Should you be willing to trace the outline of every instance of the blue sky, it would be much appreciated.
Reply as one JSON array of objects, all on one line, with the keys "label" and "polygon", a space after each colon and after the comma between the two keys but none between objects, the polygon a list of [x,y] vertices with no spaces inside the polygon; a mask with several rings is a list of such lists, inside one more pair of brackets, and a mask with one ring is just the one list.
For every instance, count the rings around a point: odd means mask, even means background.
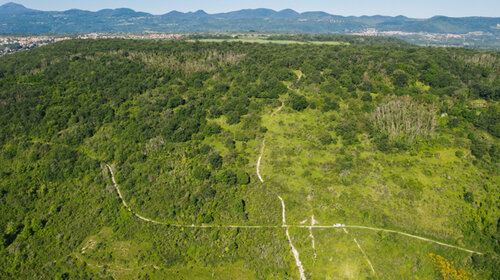
[{"label": "blue sky", "polygon": [[116,8],[125,7],[154,14],[162,14],[174,10],[186,12],[202,9],[209,13],[224,12],[247,8],[269,8],[277,10],[290,8],[300,12],[321,10],[329,13],[347,16],[352,15],[358,16],[363,15],[403,15],[411,17],[424,18],[436,15],[442,15],[459,17],[464,16],[481,16],[500,17],[500,0],[478,0],[474,1],[466,0],[376,0],[302,0],[298,1],[270,0],[234,0],[230,1],[214,0],[124,0],[91,0],[79,1],[57,0],[0,0],[0,5],[11,1],[22,4],[30,8],[42,10],[64,10],[75,8],[95,11],[106,8]]}]

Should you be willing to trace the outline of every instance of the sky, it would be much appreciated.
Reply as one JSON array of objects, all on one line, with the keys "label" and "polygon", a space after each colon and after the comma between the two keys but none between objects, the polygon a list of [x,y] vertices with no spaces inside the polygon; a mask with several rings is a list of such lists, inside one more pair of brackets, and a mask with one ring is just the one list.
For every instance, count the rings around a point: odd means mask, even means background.
[{"label": "sky", "polygon": [[290,0],[233,0],[229,1],[217,0],[90,0],[81,1],[60,0],[0,0],[0,5],[10,2],[16,2],[32,9],[57,11],[66,10],[74,8],[95,11],[106,8],[129,8],[139,11],[148,12],[154,14],[163,14],[173,10],[185,12],[202,9],[209,13],[225,12],[250,8],[267,8],[278,10],[290,8],[299,12],[310,11],[323,11],[333,14],[346,16],[375,15],[386,15],[390,16],[403,15],[415,18],[426,18],[438,15],[457,17],[470,16],[479,16],[500,17],[500,0],[477,0],[473,1],[467,0],[302,0],[298,1]]}]

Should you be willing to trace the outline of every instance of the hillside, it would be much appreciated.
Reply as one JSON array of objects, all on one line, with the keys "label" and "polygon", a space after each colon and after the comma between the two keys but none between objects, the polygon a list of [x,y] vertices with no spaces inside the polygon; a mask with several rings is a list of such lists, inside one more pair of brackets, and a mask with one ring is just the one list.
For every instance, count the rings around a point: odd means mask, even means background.
[{"label": "hillside", "polygon": [[253,44],[238,42],[160,41],[138,40],[69,40],[0,58],[0,275],[9,279],[270,279],[411,279],[446,279],[447,274],[464,279],[496,279],[500,278],[499,142],[500,132],[500,53],[462,49],[417,47],[386,40],[365,44],[357,36],[347,44]]},{"label": "hillside", "polygon": [[209,14],[202,10],[186,13],[174,11],[161,15],[154,15],[125,8],[113,9],[106,9],[95,12],[75,9],[64,11],[44,11],[29,9],[19,4],[9,3],[0,6],[0,12],[3,16],[1,20],[0,33],[77,33],[100,32],[139,32],[150,31],[173,32],[239,32],[253,30],[261,32],[340,33],[364,32],[367,28],[374,28],[380,31],[394,31],[440,33],[463,34],[471,32],[479,32],[500,34],[498,26],[500,18],[476,17],[453,18],[444,16],[438,16],[426,19],[415,19],[402,16],[393,17],[389,16],[360,16],[362,17],[334,15],[323,12],[307,12],[299,13],[290,9],[279,11],[268,9],[247,9],[223,13]]},{"label": "hillside", "polygon": [[29,9],[19,4],[9,3],[0,7],[0,34],[27,33],[41,34],[46,33],[111,33],[122,32],[131,33],[154,32],[183,33],[208,32],[243,32],[288,33],[358,34],[397,37],[415,43],[423,45],[456,46],[472,48],[500,50],[500,18],[476,17],[457,18],[438,16],[426,19],[417,19],[400,16],[393,17],[376,15],[359,17],[334,15],[323,12],[307,12],[299,13],[290,9],[279,11],[268,9],[247,9],[223,13],[209,14],[201,10],[187,13],[174,11],[161,15],[154,15],[125,8],[100,10],[95,12],[73,9],[65,11],[42,11]]}]

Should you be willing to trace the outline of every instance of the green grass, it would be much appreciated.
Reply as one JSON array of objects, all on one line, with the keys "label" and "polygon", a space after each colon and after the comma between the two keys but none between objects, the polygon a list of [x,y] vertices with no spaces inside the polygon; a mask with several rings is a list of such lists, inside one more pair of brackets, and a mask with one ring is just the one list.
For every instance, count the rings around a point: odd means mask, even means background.
[{"label": "green grass", "polygon": [[[455,152],[459,149],[449,146],[440,146],[413,154],[406,152],[395,154],[385,154],[363,145],[362,134],[360,144],[347,148],[340,142],[324,146],[319,143],[317,135],[330,125],[337,125],[338,121],[328,121],[330,113],[323,113],[318,110],[308,109],[299,113],[286,107],[274,117],[263,116],[263,125],[269,129],[266,135],[266,148],[260,170],[268,185],[278,185],[287,206],[287,223],[296,224],[314,215],[321,225],[340,223],[371,226],[394,229],[481,251],[486,250],[473,240],[466,240],[456,229],[461,227],[463,220],[473,209],[471,205],[459,199],[465,190],[471,190],[480,197],[486,195],[485,191],[472,186],[488,183],[472,174],[481,172],[464,159],[457,158]],[[359,230],[349,230],[356,236],[369,255],[373,256],[375,268],[384,279],[423,279],[435,273],[427,254],[437,253],[454,262],[460,267],[471,270],[470,264],[465,262],[471,254],[402,236]],[[311,279],[325,279],[325,277],[362,279],[370,276],[363,257],[350,237],[331,229],[317,230],[318,262],[311,261],[312,255],[310,240],[306,230],[294,229],[293,233],[306,270],[312,275]],[[342,159],[347,157],[354,160],[349,167],[342,168]],[[379,235],[390,235],[389,239],[380,239]],[[331,135],[337,137],[332,130]]]}]

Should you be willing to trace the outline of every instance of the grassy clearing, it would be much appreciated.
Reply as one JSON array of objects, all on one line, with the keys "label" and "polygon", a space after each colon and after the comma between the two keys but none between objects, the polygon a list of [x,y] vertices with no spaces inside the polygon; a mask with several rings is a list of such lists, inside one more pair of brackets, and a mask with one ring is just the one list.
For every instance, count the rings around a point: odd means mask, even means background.
[{"label": "grassy clearing", "polygon": [[[414,153],[385,154],[366,146],[361,139],[360,144],[353,147],[344,146],[340,138],[328,128],[339,124],[333,113],[324,113],[314,109],[297,112],[286,107],[275,117],[263,116],[263,124],[268,130],[266,137],[266,149],[262,162],[261,172],[269,185],[278,185],[287,206],[287,222],[292,225],[311,218],[312,213],[322,226],[337,223],[361,225],[372,225],[377,227],[397,229],[457,245],[482,250],[476,240],[465,240],[459,229],[463,224],[463,217],[467,217],[473,209],[470,204],[460,199],[464,192],[473,190],[475,195],[484,198],[485,191],[474,186],[486,184],[488,179],[476,176],[482,172],[463,159],[456,156],[457,149],[449,145],[440,145]],[[296,229],[291,232],[306,269],[314,279],[323,279],[328,275],[334,279],[340,278],[361,279],[369,277],[371,271],[352,239],[356,237],[369,256],[374,256],[374,268],[386,279],[408,279],[416,276],[425,278],[434,273],[428,254],[434,252],[454,261],[460,267],[471,268],[467,261],[471,254],[393,234],[353,230],[351,237],[337,230],[315,230],[318,260],[313,262],[311,242],[306,229]],[[322,145],[317,136],[326,131],[337,140],[328,145]]]}]

